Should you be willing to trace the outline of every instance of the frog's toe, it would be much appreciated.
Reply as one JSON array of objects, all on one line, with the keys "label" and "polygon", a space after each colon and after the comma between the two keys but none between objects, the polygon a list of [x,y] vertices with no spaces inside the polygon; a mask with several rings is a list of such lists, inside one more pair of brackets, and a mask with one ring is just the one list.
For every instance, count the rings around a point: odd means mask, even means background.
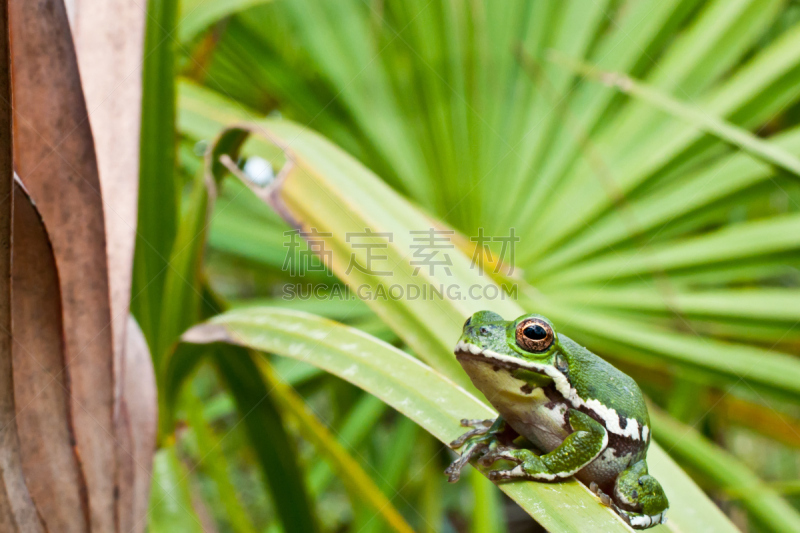
[{"label": "frog's toe", "polygon": [[615,508],[616,507],[611,497],[602,490],[598,485],[598,484],[592,481],[589,486],[590,491],[596,495],[602,504],[608,507]]},{"label": "frog's toe", "polygon": [[464,445],[468,440],[474,437],[484,435],[488,433],[490,428],[488,427],[478,427],[463,434],[459,437],[450,443],[450,447],[455,449],[460,447]]},{"label": "frog's toe", "polygon": [[471,427],[476,428],[481,427],[490,428],[495,421],[491,419],[461,419],[459,424],[463,427]]},{"label": "frog's toe", "polygon": [[451,442],[449,446],[455,449],[465,445],[469,446],[472,443],[496,441],[499,434],[506,430],[506,422],[500,417],[494,420],[468,419],[462,419],[460,424],[464,427],[469,427],[473,428]]}]

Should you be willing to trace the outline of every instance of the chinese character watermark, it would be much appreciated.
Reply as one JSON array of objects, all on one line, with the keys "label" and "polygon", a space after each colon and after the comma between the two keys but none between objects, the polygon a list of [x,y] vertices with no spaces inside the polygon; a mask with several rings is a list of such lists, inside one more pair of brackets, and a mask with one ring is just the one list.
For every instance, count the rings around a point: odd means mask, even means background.
[{"label": "chinese character watermark", "polygon": [[[409,245],[411,256],[406,264],[411,266],[416,277],[424,267],[428,276],[452,275],[453,260],[448,252],[456,247],[452,239],[456,235],[454,230],[429,228],[425,230],[410,230],[413,243]],[[282,234],[289,238],[283,245],[288,249],[282,268],[292,276],[302,276],[305,272],[324,271],[332,264],[333,254],[326,246],[326,239],[332,238],[332,233],[319,231],[312,227],[309,231],[289,230]],[[344,274],[349,275],[355,271],[364,274],[381,277],[391,276],[395,273],[386,267],[390,257],[388,249],[395,240],[392,232],[376,232],[366,227],[363,232],[349,232],[345,234],[345,242],[349,245],[350,257]],[[509,228],[509,234],[504,236],[489,236],[481,226],[477,235],[469,238],[473,244],[470,268],[477,268],[480,276],[490,270],[496,274],[503,270],[508,274],[513,273],[515,258],[515,245],[521,240],[513,228]],[[306,240],[306,246],[302,245],[300,238]],[[402,261],[409,256],[404,255]]]},{"label": "chinese character watermark", "polygon": [[[521,240],[515,233],[515,228],[510,228],[508,236],[495,236],[491,237],[484,234],[484,228],[481,227],[477,236],[470,237],[470,241],[476,243],[471,262],[471,267],[477,266],[480,274],[484,274],[484,263],[488,257],[495,264],[493,272],[499,273],[502,265],[507,265],[507,274],[513,273],[515,258],[515,244]],[[501,243],[501,248],[496,261],[489,246],[489,242],[497,242]]]},{"label": "chinese character watermark", "polygon": [[[350,274],[354,268],[358,271],[367,274],[378,276],[392,276],[392,271],[372,270],[372,261],[384,261],[388,259],[387,254],[376,254],[375,250],[386,250],[389,243],[393,241],[393,235],[389,232],[373,232],[366,227],[364,232],[354,233],[347,232],[346,237],[346,243],[351,243],[351,247],[355,250],[363,249],[365,257],[363,266],[357,259],[355,252],[351,252],[350,261],[344,274]],[[385,239],[382,241],[375,239]]]},{"label": "chinese character watermark", "polygon": [[[325,248],[324,238],[331,238],[333,233],[325,232],[318,232],[315,227],[308,231],[301,231],[296,229],[284,231],[283,235],[289,237],[288,242],[284,242],[284,246],[288,248],[282,267],[282,271],[288,271],[291,276],[302,276],[304,272],[325,271],[327,265],[331,264],[332,256],[332,251]],[[301,236],[308,245],[302,249],[300,240]]]},{"label": "chinese character watermark", "polygon": [[428,267],[428,274],[433,277],[436,266],[442,267],[447,275],[451,275],[450,266],[452,266],[452,262],[449,255],[441,250],[451,249],[455,247],[450,241],[449,236],[455,233],[453,230],[437,230],[431,227],[427,230],[421,231],[411,231],[410,234],[414,236],[413,241],[418,244],[412,244],[410,247],[415,250],[413,256],[415,259],[409,261],[410,265],[415,267],[413,274],[417,275],[422,267]]}]

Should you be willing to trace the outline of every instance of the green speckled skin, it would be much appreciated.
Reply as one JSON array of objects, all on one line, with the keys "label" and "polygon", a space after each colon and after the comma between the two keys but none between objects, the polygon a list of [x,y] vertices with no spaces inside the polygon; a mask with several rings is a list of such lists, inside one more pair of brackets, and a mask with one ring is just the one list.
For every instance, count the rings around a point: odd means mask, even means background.
[{"label": "green speckled skin", "polygon": [[[482,391],[501,415],[496,421],[463,421],[464,425],[474,428],[452,444],[454,448],[463,447],[462,456],[448,468],[451,481],[457,480],[460,470],[472,457],[480,457],[480,464],[489,467],[490,478],[497,480],[526,479],[552,481],[573,475],[592,488],[604,503],[612,507],[634,528],[644,528],[664,522],[668,501],[659,483],[647,473],[646,452],[650,442],[649,416],[641,391],[632,379],[601,358],[556,331],[547,319],[539,315],[525,315],[509,322],[494,312],[482,311],[469,317],[455,351],[457,358],[477,388]],[[550,333],[548,337],[530,341],[531,324],[537,326],[536,334]]]}]

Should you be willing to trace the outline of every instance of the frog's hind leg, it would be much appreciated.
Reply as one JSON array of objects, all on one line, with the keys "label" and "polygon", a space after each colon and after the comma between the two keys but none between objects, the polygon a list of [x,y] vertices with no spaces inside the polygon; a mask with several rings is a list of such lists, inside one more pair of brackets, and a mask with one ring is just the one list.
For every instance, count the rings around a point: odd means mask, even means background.
[{"label": "frog's hind leg", "polygon": [[538,455],[530,450],[505,447],[497,448],[492,452],[487,453],[481,460],[482,464],[487,465],[499,460],[505,460],[516,462],[517,466],[504,470],[494,470],[489,473],[490,480],[501,480],[526,479],[549,481],[565,478],[573,475],[595,459],[606,447],[608,438],[605,428],[591,417],[572,408],[569,412],[569,418],[573,431],[557,448],[546,454]]},{"label": "frog's hind leg", "polygon": [[634,529],[644,529],[654,525],[666,522],[666,513],[669,503],[661,485],[655,478],[649,475],[645,460],[640,460],[619,474],[615,483],[612,506]]}]

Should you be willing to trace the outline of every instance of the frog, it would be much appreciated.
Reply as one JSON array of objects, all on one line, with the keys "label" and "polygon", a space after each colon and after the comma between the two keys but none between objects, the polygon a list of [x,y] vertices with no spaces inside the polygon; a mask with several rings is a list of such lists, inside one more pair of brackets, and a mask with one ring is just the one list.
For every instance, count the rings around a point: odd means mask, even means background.
[{"label": "frog", "polygon": [[605,360],[556,330],[552,322],[540,314],[526,314],[514,320],[507,320],[493,311],[479,311],[468,318],[454,350],[456,358],[475,386],[500,414],[495,420],[462,420],[461,425],[470,429],[449,445],[462,454],[445,470],[450,482],[458,481],[462,469],[472,461],[485,469],[489,478],[496,482],[523,480],[553,482],[575,477],[634,529],[645,529],[665,522],[669,503],[662,486],[648,471],[646,456],[651,440],[650,420],[643,394],[634,380]]}]

